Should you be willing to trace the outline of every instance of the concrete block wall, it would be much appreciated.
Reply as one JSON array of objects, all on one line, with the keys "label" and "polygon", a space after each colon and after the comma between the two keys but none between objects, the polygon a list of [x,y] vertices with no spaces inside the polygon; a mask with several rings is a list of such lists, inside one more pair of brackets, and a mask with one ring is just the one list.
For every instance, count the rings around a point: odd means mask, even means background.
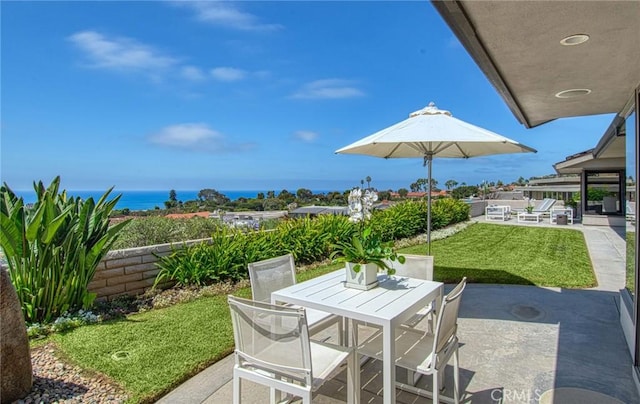
[{"label": "concrete block wall", "polygon": [[[185,244],[190,245],[206,242],[210,239],[202,239],[189,241],[185,243],[171,243],[119,250],[110,251],[99,264],[93,279],[88,286],[88,290],[97,294],[97,300],[110,300],[122,295],[128,295],[135,296],[143,293],[152,286],[159,271],[155,264],[159,257],[169,255],[174,250],[183,248]],[[168,287],[171,283],[163,283],[159,287]]]},{"label": "concrete block wall", "polygon": [[470,206],[470,215],[472,218],[484,215],[485,211],[485,207],[487,206],[487,201],[483,200],[473,200],[475,201],[467,202]]}]

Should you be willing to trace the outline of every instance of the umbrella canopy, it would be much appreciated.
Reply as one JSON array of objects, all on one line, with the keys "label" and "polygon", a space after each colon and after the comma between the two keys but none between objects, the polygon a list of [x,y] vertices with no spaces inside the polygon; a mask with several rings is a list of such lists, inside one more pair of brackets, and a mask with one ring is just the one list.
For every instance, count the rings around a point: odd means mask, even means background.
[{"label": "umbrella canopy", "polygon": [[434,157],[455,158],[465,158],[501,154],[536,152],[536,150],[495,133],[460,120],[453,117],[449,111],[439,110],[432,101],[427,107],[410,114],[409,118],[335,151],[340,154],[354,154],[367,155],[385,158],[423,158],[424,165],[428,167],[428,219],[427,232],[428,254],[430,254],[431,206],[431,162]]}]

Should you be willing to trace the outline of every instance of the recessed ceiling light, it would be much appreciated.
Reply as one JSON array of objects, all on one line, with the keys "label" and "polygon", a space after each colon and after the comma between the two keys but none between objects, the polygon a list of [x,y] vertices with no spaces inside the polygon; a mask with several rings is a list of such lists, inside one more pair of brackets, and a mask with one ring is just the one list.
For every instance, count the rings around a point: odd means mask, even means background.
[{"label": "recessed ceiling light", "polygon": [[590,39],[589,35],[583,34],[575,34],[577,35],[573,35],[566,37],[560,41],[561,44],[566,46],[570,46],[577,45],[584,43]]},{"label": "recessed ceiling light", "polygon": [[561,98],[571,98],[578,97],[590,94],[592,90],[588,89],[568,89],[570,90],[565,90],[557,93],[554,97]]}]

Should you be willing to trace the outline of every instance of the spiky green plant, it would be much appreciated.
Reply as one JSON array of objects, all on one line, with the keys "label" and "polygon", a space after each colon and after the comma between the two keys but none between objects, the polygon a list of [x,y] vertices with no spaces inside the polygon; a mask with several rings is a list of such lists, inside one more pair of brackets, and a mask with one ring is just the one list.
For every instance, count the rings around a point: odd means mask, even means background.
[{"label": "spiky green plant", "polygon": [[85,199],[69,197],[64,189],[59,194],[60,177],[56,177],[46,189],[42,182],[33,185],[38,199],[32,206],[25,206],[23,198],[18,198],[5,182],[0,189],[0,245],[5,253],[11,279],[16,289],[27,322],[48,322],[70,309],[89,308],[97,296],[87,291],[87,286],[94,276],[97,266],[117,238],[120,231],[129,223],[125,221],[109,226],[109,215],[121,196],[108,200],[112,187],[95,203],[93,198]]}]

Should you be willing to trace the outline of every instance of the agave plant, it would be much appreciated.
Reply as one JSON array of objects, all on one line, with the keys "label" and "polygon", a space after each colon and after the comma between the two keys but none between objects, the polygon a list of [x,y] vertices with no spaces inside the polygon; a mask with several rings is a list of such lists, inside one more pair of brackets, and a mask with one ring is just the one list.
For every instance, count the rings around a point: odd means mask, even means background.
[{"label": "agave plant", "polygon": [[26,206],[22,198],[18,198],[5,182],[0,189],[0,245],[5,253],[11,280],[15,287],[27,322],[48,322],[70,309],[89,308],[97,295],[88,292],[87,286],[92,279],[99,263],[115,241],[121,229],[128,225],[126,220],[110,227],[109,216],[121,196],[107,201],[111,188],[95,203],[92,197],[85,200],[67,196],[66,191],[59,192],[60,177],[56,177],[46,189],[42,182],[33,185],[38,199],[32,206]]}]

